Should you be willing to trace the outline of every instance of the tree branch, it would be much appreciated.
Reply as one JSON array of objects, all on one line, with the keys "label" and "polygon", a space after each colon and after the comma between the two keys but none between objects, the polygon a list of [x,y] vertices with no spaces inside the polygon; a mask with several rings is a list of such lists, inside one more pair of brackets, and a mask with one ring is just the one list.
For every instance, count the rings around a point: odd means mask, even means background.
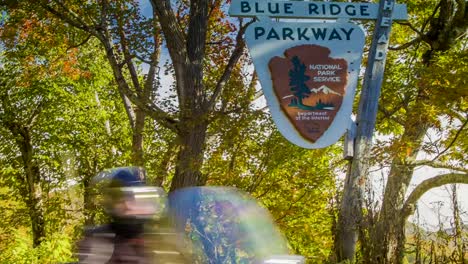
[{"label": "tree branch", "polygon": [[65,12],[60,12],[59,10],[55,9],[50,5],[50,1],[41,1],[40,6],[44,7],[43,8],[62,20],[73,26],[73,27],[81,29],[87,32],[94,33],[97,31],[93,30],[92,31],[92,27],[88,25],[75,13],[64,5],[58,1],[53,1],[53,3],[55,3],[60,6],[60,7]]},{"label": "tree branch", "polygon": [[103,34],[99,34],[98,38],[101,42],[104,47],[108,61],[113,71],[113,73],[118,89],[123,101],[125,109],[131,125],[133,130],[135,123],[135,114],[131,105],[131,103],[128,95],[133,93],[128,86],[128,84],[123,75],[121,67],[114,52],[114,49],[111,40],[106,36],[109,36],[107,29],[105,26]]},{"label": "tree branch", "polygon": [[428,166],[437,169],[448,169],[456,171],[468,173],[468,168],[457,167],[449,164],[442,163],[436,162],[432,160],[419,160],[411,163],[411,165],[416,166],[414,167],[424,166]]},{"label": "tree branch", "polygon": [[[177,121],[168,114],[151,102],[146,98],[141,98],[132,91],[129,86],[123,75],[111,41],[106,20],[106,14],[108,7],[108,1],[101,1],[102,6],[100,31],[88,25],[76,14],[60,2],[54,1],[64,12],[55,9],[47,2],[41,2],[42,7],[53,14],[60,19],[79,29],[81,29],[95,36],[100,40],[104,47],[113,72],[131,124],[134,125],[135,121],[135,115],[130,101],[151,117],[160,123],[165,127],[175,132],[179,129],[176,128]],[[154,0],[152,5],[160,8],[159,14],[168,21],[175,20],[171,11],[169,0]],[[129,52],[126,48],[125,43],[122,43],[125,58],[124,63],[126,63],[131,73],[134,86],[139,92],[140,85],[135,76],[136,72],[133,66]],[[176,40],[183,39],[182,35],[182,31],[173,32],[173,25],[166,24],[167,29],[171,36],[167,38],[169,46],[170,40]],[[121,42],[126,42],[122,27],[119,27]]]},{"label": "tree branch", "polygon": [[460,171],[468,172],[468,169],[456,167],[447,164],[435,162],[438,159],[448,151],[454,144],[457,140],[461,133],[465,128],[468,122],[467,118],[465,121],[459,129],[452,140],[444,150],[440,152],[437,156],[430,160],[421,160],[415,161],[410,165],[419,166],[429,166],[435,168],[442,168],[455,170]]},{"label": "tree branch", "polygon": [[403,126],[404,126],[404,122],[394,117],[394,115],[399,109],[400,111],[400,107],[404,105],[403,104],[400,106],[396,107],[395,106],[393,110],[389,111],[387,111],[381,104],[378,106],[378,110],[382,113],[384,114],[385,118],[387,118]]},{"label": "tree branch", "polygon": [[92,34],[88,34],[88,35],[84,40],[77,44],[69,46],[67,49],[67,51],[74,48],[77,48],[87,43],[92,36],[93,36]]},{"label": "tree branch", "polygon": [[152,64],[152,61],[148,60],[147,60],[141,56],[137,55],[134,55],[136,59],[137,59],[144,63],[148,64]]},{"label": "tree branch", "polygon": [[105,48],[108,59],[113,70],[114,76],[118,85],[119,91],[124,101],[124,103],[127,113],[132,121],[133,126],[135,122],[135,115],[129,101],[130,101],[138,107],[148,115],[157,121],[162,125],[167,128],[175,132],[178,132],[177,124],[178,122],[167,113],[155,105],[147,98],[142,98],[133,92],[130,88],[121,71],[111,42],[105,35],[109,34],[103,34],[99,36],[99,37]]},{"label": "tree branch", "polygon": [[468,19],[468,13],[466,0],[456,0],[457,4],[458,4],[457,11],[454,17],[454,18],[456,21],[456,23],[465,24],[465,25],[467,24],[466,20]]},{"label": "tree branch", "polygon": [[442,151],[435,157],[431,160],[434,161],[436,160],[441,156],[447,151],[451,148],[456,141],[460,135],[461,133],[464,129],[468,122],[468,117],[463,124],[457,132],[455,136],[446,148]]},{"label": "tree branch", "polygon": [[406,43],[399,46],[391,46],[390,45],[389,50],[402,50],[408,48],[413,45],[418,43],[423,39],[421,38],[423,37],[419,36],[418,37],[414,39],[409,42]]},{"label": "tree branch", "polygon": [[218,81],[215,90],[213,94],[206,104],[205,107],[205,111],[212,111],[214,107],[217,98],[225,86],[231,75],[233,69],[239,60],[243,52],[245,46],[245,42],[243,38],[244,33],[248,26],[254,22],[254,19],[246,24],[241,26],[236,37],[236,45],[233,51],[226,67],[221,77]]},{"label": "tree branch", "polygon": [[170,0],[151,0],[152,7],[154,12],[157,16],[163,32],[169,53],[172,61],[176,76],[177,82],[176,89],[180,107],[185,107],[187,98],[185,88],[186,68],[188,62],[187,49],[185,41],[185,33],[181,28],[171,7]]},{"label": "tree branch", "polygon": [[177,125],[178,121],[176,120],[167,113],[153,103],[148,100],[148,98],[141,98],[137,96],[134,92],[130,90],[128,86],[123,86],[119,87],[124,91],[123,92],[130,100],[133,103],[139,108],[144,111],[147,115],[151,117],[165,127],[177,133],[179,132]]},{"label": "tree branch", "polygon": [[415,206],[417,202],[425,193],[431,189],[447,184],[454,183],[461,183],[468,184],[468,174],[452,173],[448,173],[431,178],[424,181],[417,186],[412,192],[407,199],[402,209],[402,219],[403,219],[402,223],[405,223],[407,218],[414,213],[416,206]]},{"label": "tree branch", "polygon": [[275,222],[278,222],[284,218],[289,215],[288,212],[289,211],[290,211],[295,204],[299,202],[305,197],[308,192],[306,191],[304,191],[304,192],[299,198],[294,201],[291,202],[288,209],[286,211],[283,215],[275,219]]},{"label": "tree branch", "polygon": [[[149,66],[148,72],[146,76],[146,78],[143,89],[143,97],[148,99],[151,100],[151,91],[153,91],[155,84],[155,78],[158,71],[157,72],[161,48],[159,44],[160,40],[160,36],[159,32],[154,31],[153,34],[154,48],[152,53],[150,57],[150,61],[148,62]],[[157,23],[155,19],[153,21],[153,25],[156,30],[157,27]]]},{"label": "tree branch", "polygon": [[[151,0],[151,3],[155,12],[157,15],[164,34],[169,51],[171,54],[171,58],[176,61],[175,63],[180,62],[180,60],[184,60],[186,58],[187,52],[185,44],[185,39],[183,31],[180,27],[174,14],[172,10],[171,5],[169,0]],[[177,61],[178,57],[179,61]]]},{"label": "tree branch", "polygon": [[39,115],[42,110],[44,105],[44,101],[42,99],[37,106],[33,111],[31,115],[28,119],[26,124],[26,128],[30,129],[31,128],[34,126],[37,121],[37,119]]},{"label": "tree branch", "polygon": [[132,82],[137,94],[140,94],[142,91],[138,78],[138,74],[133,63],[132,58],[132,57],[128,48],[128,42],[124,31],[122,17],[123,16],[119,15],[117,16],[118,32],[120,38],[120,42],[119,42],[122,49],[122,52],[124,56],[124,60],[126,64],[129,71]]}]

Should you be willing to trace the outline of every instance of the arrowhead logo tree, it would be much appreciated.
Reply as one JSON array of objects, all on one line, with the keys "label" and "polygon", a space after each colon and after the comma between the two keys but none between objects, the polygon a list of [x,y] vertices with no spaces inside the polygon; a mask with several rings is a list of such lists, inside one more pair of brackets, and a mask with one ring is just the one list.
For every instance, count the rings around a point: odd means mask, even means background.
[{"label": "arrowhead logo tree", "polygon": [[246,30],[246,40],[268,104],[274,120],[281,133],[291,142],[305,148],[321,148],[335,143],[343,134],[350,125],[350,119],[364,43],[364,33],[361,28],[354,24],[344,23],[291,23],[265,22],[255,22]]}]

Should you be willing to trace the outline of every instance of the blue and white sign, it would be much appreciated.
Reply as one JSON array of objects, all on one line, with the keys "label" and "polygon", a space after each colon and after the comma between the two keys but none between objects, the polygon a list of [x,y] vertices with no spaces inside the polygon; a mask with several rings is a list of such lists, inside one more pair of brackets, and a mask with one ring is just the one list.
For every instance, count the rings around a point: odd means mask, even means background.
[{"label": "blue and white sign", "polygon": [[[315,18],[332,19],[343,18],[367,20],[373,19],[377,19],[379,11],[379,5],[375,3],[359,3],[337,2],[294,1],[273,1],[251,0],[233,0],[228,13],[232,16],[243,17],[251,17],[262,16],[278,18]],[[407,20],[407,9],[405,4],[396,4],[393,8],[392,20]]]},{"label": "blue and white sign", "polygon": [[323,148],[336,142],[343,134],[349,126],[353,102],[365,39],[364,31],[357,25],[350,23],[285,23],[269,21],[254,22],[246,31],[246,40],[251,55],[272,116],[279,130],[288,140],[297,145],[306,148]]},{"label": "blue and white sign", "polygon": [[[393,20],[407,20],[407,10],[405,4],[397,4],[389,0],[382,0],[379,4],[369,3],[296,1],[233,0],[228,13],[232,16],[261,18],[259,22],[255,22],[248,27],[245,34],[247,44],[274,121],[282,135],[296,145],[306,148],[322,148],[335,143],[353,123],[350,119],[365,40],[365,35],[361,27],[352,23],[345,23],[346,19],[378,20],[379,27],[388,28]],[[375,41],[381,46],[368,61],[384,60],[390,32],[382,32]],[[337,19],[334,23],[283,22],[275,22],[268,18],[331,19]]]}]

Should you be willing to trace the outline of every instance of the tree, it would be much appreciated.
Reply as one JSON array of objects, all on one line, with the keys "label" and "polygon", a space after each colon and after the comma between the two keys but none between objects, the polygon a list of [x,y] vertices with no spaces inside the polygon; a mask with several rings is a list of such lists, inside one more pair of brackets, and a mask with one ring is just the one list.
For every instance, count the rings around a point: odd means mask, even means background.
[{"label": "tree", "polygon": [[[117,137],[108,135],[103,120],[114,116],[107,115],[96,104],[94,86],[88,86],[88,81],[99,85],[99,80],[94,79],[70,81],[66,75],[56,79],[51,78],[44,82],[28,79],[33,85],[25,85],[23,73],[30,69],[21,68],[14,64],[14,60],[10,59],[3,63],[2,74],[1,105],[0,139],[4,147],[1,149],[2,179],[0,183],[1,188],[7,188],[6,200],[18,201],[18,207],[1,208],[14,213],[9,217],[3,218],[2,229],[14,220],[15,224],[8,229],[8,238],[13,240],[0,256],[0,261],[18,262],[47,262],[66,261],[71,255],[74,226],[80,223],[80,214],[89,215],[90,197],[84,193],[84,210],[76,204],[83,204],[81,195],[72,195],[72,190],[81,183],[85,184],[88,178],[94,176],[97,172],[86,173],[87,169],[101,170],[106,160],[115,165],[117,153],[111,155],[111,141]],[[117,135],[125,136],[124,130],[119,128]],[[34,170],[33,178],[28,170],[28,166]],[[118,128],[123,122],[118,122],[113,128]],[[28,218],[25,218],[24,211],[28,212]],[[110,153],[99,154],[108,150]],[[32,237],[30,244],[29,237],[30,233]],[[111,100],[101,101],[107,103]]]},{"label": "tree", "polygon": [[[409,9],[419,13],[411,22],[403,25],[412,29],[414,33],[410,36],[400,33],[401,28],[393,32],[401,46],[392,48],[401,52],[390,54],[389,65],[380,103],[377,129],[382,133],[394,135],[387,147],[375,150],[388,162],[382,162],[390,169],[381,208],[376,219],[376,225],[369,230],[370,239],[368,263],[402,263],[404,254],[404,228],[408,215],[413,212],[412,207],[419,197],[428,190],[441,184],[456,183],[466,183],[466,164],[461,158],[465,155],[460,153],[459,148],[467,144],[460,136],[466,133],[466,92],[466,84],[459,74],[466,74],[466,50],[463,38],[468,25],[466,3],[462,1],[439,0],[428,3],[420,7],[418,1],[408,1]],[[405,199],[408,186],[416,168],[423,165],[453,169],[453,173],[449,173],[426,181],[420,185]],[[441,137],[434,142],[428,142],[424,140],[429,131],[437,131]],[[431,160],[416,160],[421,150],[434,156]],[[369,175],[364,173],[359,176],[364,182]],[[354,250],[345,257],[349,259],[354,256]],[[353,241],[348,241],[349,248],[354,248]],[[366,223],[361,222],[362,228],[366,228]],[[360,215],[359,211],[353,214]],[[449,72],[453,74],[440,74]],[[459,161],[458,165],[452,164]]]},{"label": "tree", "polygon": [[290,81],[289,84],[291,86],[291,90],[294,94],[298,101],[297,100],[298,105],[303,105],[302,100],[308,97],[311,93],[310,89],[307,87],[306,82],[311,78],[305,74],[306,66],[301,62],[297,56],[292,58],[293,68],[289,72]]},{"label": "tree", "polygon": [[[75,180],[75,168],[68,165],[76,161],[80,164],[79,175],[83,177],[84,184],[102,168],[102,162],[97,161],[96,152],[105,151],[112,139],[105,127],[106,118],[114,118],[100,110],[98,95],[105,96],[109,92],[104,90],[112,85],[109,76],[96,55],[92,45],[81,50],[73,43],[75,31],[66,31],[59,25],[51,25],[20,9],[10,10],[2,21],[1,42],[5,48],[1,56],[0,125],[2,132],[2,142],[6,147],[2,149],[2,162],[5,168],[2,172],[5,181],[1,182],[9,187],[26,205],[29,215],[34,247],[38,247],[57,227],[53,227],[55,214],[65,208],[57,204],[70,202],[52,194],[62,187],[64,182]],[[120,128],[121,120],[113,127],[119,130],[119,135],[125,136],[124,129]],[[107,153],[101,157],[107,160],[113,160],[112,156]],[[104,139],[97,144],[99,138]],[[85,133],[83,127],[88,128]]]},{"label": "tree", "polygon": [[50,121],[52,123],[68,125],[54,127],[50,133],[54,134],[57,140],[62,143],[58,146],[51,146],[51,149],[55,150],[57,154],[51,153],[50,156],[58,156],[57,159],[65,159],[62,169],[66,171],[70,178],[76,180],[81,187],[79,196],[82,200],[82,212],[84,216],[86,225],[96,224],[95,216],[97,212],[92,191],[92,178],[104,169],[119,166],[126,166],[133,161],[132,148],[132,131],[125,115],[124,106],[119,103],[120,97],[114,85],[111,67],[105,67],[106,59],[100,47],[96,41],[90,41],[85,45],[79,47],[79,58],[74,66],[87,73],[78,80],[66,88],[67,100],[60,102],[59,122]]},{"label": "tree", "polygon": [[[20,184],[16,186],[27,207],[33,234],[33,245],[38,246],[45,235],[44,208],[43,183],[41,179],[43,175],[37,155],[36,126],[40,119],[40,115],[53,101],[45,95],[53,89],[52,80],[59,82],[65,79],[58,77],[58,73],[64,73],[73,79],[74,70],[63,71],[65,64],[55,64],[53,57],[41,56],[38,52],[47,53],[43,46],[38,45],[35,49],[36,53],[30,43],[41,41],[55,43],[60,38],[48,38],[47,34],[41,35],[35,30],[40,29],[46,32],[50,28],[33,18],[21,20],[23,27],[18,29],[11,26],[8,22],[2,21],[3,29],[1,33],[2,43],[8,50],[2,54],[2,65],[0,69],[0,125],[9,132],[9,136],[13,142],[13,153],[19,153],[18,157],[11,157],[11,165],[14,171],[13,175]],[[14,53],[17,59],[7,61]],[[65,55],[61,53],[56,55]],[[59,51],[61,47],[57,47]]]},{"label": "tree", "polygon": [[[73,1],[40,1],[39,6],[68,24],[98,39],[104,47],[109,62],[111,66],[129,117],[135,138],[142,129],[145,114],[149,116],[177,135],[178,151],[174,177],[171,186],[171,190],[186,186],[202,185],[206,180],[201,173],[207,128],[212,121],[212,117],[217,110],[216,105],[232,71],[242,55],[245,44],[242,37],[247,25],[240,22],[235,37],[231,34],[227,37],[216,34],[220,27],[233,32],[236,27],[226,19],[222,10],[223,2],[202,0],[186,2],[180,0],[174,7],[169,0],[152,2],[152,19],[142,16],[138,1],[110,1],[91,2],[78,4]],[[174,71],[177,102],[175,111],[165,110],[155,96],[157,89],[158,60],[161,48],[161,31],[164,38]],[[213,61],[207,52],[207,42],[217,46],[217,50],[222,50],[223,57],[214,56],[221,60]],[[211,86],[206,81],[212,77],[204,75],[209,69],[214,67],[222,73]],[[149,66],[148,72],[141,78],[136,66],[138,61]],[[132,109],[130,101],[137,107]],[[34,0],[31,4],[37,6]],[[134,138],[134,144],[138,141]]]}]

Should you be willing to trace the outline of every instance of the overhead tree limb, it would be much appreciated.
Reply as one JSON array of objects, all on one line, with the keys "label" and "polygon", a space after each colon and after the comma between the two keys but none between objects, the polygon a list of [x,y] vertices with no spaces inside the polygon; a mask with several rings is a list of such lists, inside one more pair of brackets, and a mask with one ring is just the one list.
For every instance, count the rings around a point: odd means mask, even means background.
[{"label": "overhead tree limb", "polygon": [[457,171],[464,172],[468,173],[468,168],[464,168],[455,166],[448,164],[437,162],[436,162],[432,160],[419,160],[412,162],[410,165],[417,167],[422,166],[428,166],[437,169],[448,169]]},{"label": "overhead tree limb", "polygon": [[[86,21],[82,19],[82,17],[72,10],[65,5],[63,0],[52,0],[52,2],[53,2],[59,6],[62,9],[70,16],[81,24],[86,26],[91,27]],[[95,25],[97,24],[93,23],[93,27],[97,26]]]},{"label": "overhead tree limb", "polygon": [[[161,39],[161,32],[157,32],[158,24],[155,18],[152,21],[155,30],[152,35],[153,35],[153,39],[154,45],[152,54],[150,56],[150,60],[148,63],[150,67],[149,68],[147,76],[145,81],[144,88],[144,98],[147,98],[152,101],[151,92],[153,88],[156,93],[155,84],[155,76],[159,73],[158,68],[158,64],[160,56],[161,50],[161,45],[160,47]],[[156,17],[156,13],[153,8],[153,16]],[[160,83],[156,83],[157,86]]]},{"label": "overhead tree limb", "polygon": [[104,33],[97,36],[103,45],[106,53],[107,58],[113,71],[113,74],[117,84],[118,89],[124,104],[125,109],[131,125],[133,130],[135,123],[135,113],[133,109],[129,98],[133,93],[129,87],[122,73],[121,69],[120,64],[117,60],[111,41],[106,37],[107,33],[107,28]]},{"label": "overhead tree limb", "polygon": [[90,39],[93,35],[92,34],[88,34],[86,38],[84,40],[77,44],[72,45],[67,48],[67,51],[74,48],[77,48],[86,44]]},{"label": "overhead tree limb", "polygon": [[186,93],[184,82],[186,77],[186,66],[188,62],[187,47],[185,41],[185,33],[181,28],[171,7],[170,0],[151,0],[154,13],[158,18],[163,34],[164,34],[168,49],[175,71],[177,82],[176,89],[180,107],[182,108],[187,105],[186,101],[189,99]]},{"label": "overhead tree limb", "polygon": [[287,210],[286,209],[284,214],[283,212],[283,215],[275,219],[275,222],[278,222],[283,219],[289,215],[288,213],[296,203],[300,202],[308,193],[307,189],[299,198],[294,201],[291,201],[291,202]]},{"label": "overhead tree limb", "polygon": [[245,24],[246,25],[241,25],[236,38],[236,44],[234,49],[224,71],[222,76],[218,81],[214,92],[211,97],[208,101],[205,106],[205,111],[212,111],[214,107],[217,98],[220,94],[225,86],[231,75],[234,67],[237,63],[242,55],[243,51],[245,47],[245,42],[243,38],[245,31],[250,24],[254,22],[253,20]]},{"label": "overhead tree limb", "polygon": [[[147,73],[146,78],[144,85],[143,94],[143,98],[147,98],[151,100],[151,91],[153,90],[155,83],[155,78],[157,71],[157,60],[153,59],[152,60],[149,64],[150,66]],[[157,52],[155,50],[152,57],[154,57],[158,56]]]},{"label": "overhead tree limb", "polygon": [[[79,29],[86,31],[99,39],[104,47],[109,61],[114,73],[115,78],[131,124],[134,125],[135,121],[135,114],[131,102],[140,108],[151,117],[159,122],[165,127],[173,131],[177,131],[177,121],[161,109],[145,98],[143,100],[130,88],[121,71],[120,65],[114,52],[113,44],[111,42],[110,36],[106,19],[106,14],[108,7],[108,1],[102,1],[101,23],[99,26],[100,31],[95,27],[88,25],[74,12],[58,1],[52,1],[56,4],[64,11],[53,8],[49,2],[41,2],[42,7],[60,19]],[[166,8],[166,3],[170,8],[162,12],[169,17],[173,16],[170,7],[169,1],[163,1],[157,0],[155,6]],[[130,55],[127,49],[124,63],[128,64],[132,63]],[[140,84],[134,77],[132,80],[135,87],[138,90]],[[177,34],[174,32],[172,39],[178,39],[182,33],[180,30]],[[132,76],[137,72],[134,69]],[[122,41],[126,41],[124,35]]]},{"label": "overhead tree limb", "polygon": [[458,109],[447,109],[447,115],[450,119],[451,118],[462,120],[468,118],[468,116],[466,116],[464,115],[466,110],[464,109],[460,109],[460,108]]},{"label": "overhead tree limb", "polygon": [[418,37],[404,44],[397,46],[391,46],[390,45],[389,50],[403,50],[410,47],[411,46],[418,43],[423,39],[421,38],[423,37],[419,36]]},{"label": "overhead tree limb", "polygon": [[144,101],[139,98],[134,92],[130,90],[128,86],[123,86],[119,88],[121,88],[123,92],[130,100],[133,103],[142,110],[149,116],[160,123],[163,126],[177,133],[179,131],[177,125],[178,121],[171,116],[153,103],[148,101],[145,97]]},{"label": "overhead tree limb", "polygon": [[[447,184],[455,183],[459,183],[468,184],[468,174],[454,173],[448,173],[431,178],[426,180],[421,183],[414,189],[406,200],[404,205],[402,209],[402,219],[405,220],[414,213],[416,206],[415,206],[417,202],[425,193],[431,189]],[[407,221],[402,221],[403,224]]]},{"label": "overhead tree limb", "polygon": [[434,18],[441,6],[441,1],[439,1],[439,2],[435,8],[434,9],[430,17],[425,20],[421,28],[420,32],[424,32],[425,28],[426,30],[427,25],[429,25],[430,21],[434,19]]},{"label": "overhead tree limb", "polygon": [[455,15],[455,19],[460,20],[462,20],[461,21],[466,19],[468,15],[468,11],[466,7],[467,3],[466,4],[466,0],[456,0],[458,7],[458,11]]},{"label": "overhead tree limb", "polygon": [[218,7],[220,7],[221,3],[221,0],[215,0],[211,3],[209,12],[208,17],[212,17],[210,16],[212,15],[214,10]]},{"label": "overhead tree limb", "polygon": [[464,123],[462,125],[458,130],[451,142],[449,143],[445,149],[440,152],[437,156],[430,160],[418,160],[411,163],[411,165],[416,166],[429,166],[435,168],[440,168],[449,169],[466,172],[468,173],[468,169],[464,168],[456,167],[449,164],[445,164],[443,163],[437,162],[437,158],[438,159],[448,151],[454,144],[457,140],[461,133],[465,128],[468,123],[468,119],[466,119]]},{"label": "overhead tree limb", "polygon": [[178,130],[176,125],[177,121],[168,114],[153,103],[149,102],[148,98],[141,98],[131,90],[124,78],[119,68],[118,63],[113,51],[112,46],[108,39],[101,39],[101,41],[104,45],[106,50],[107,56],[113,70],[118,86],[120,92],[123,97],[126,110],[129,115],[129,117],[133,117],[133,124],[135,119],[134,115],[133,110],[131,106],[127,100],[129,100],[142,110],[149,116],[161,123],[165,127],[175,132],[179,131]]},{"label": "overhead tree limb", "polygon": [[387,118],[403,126],[404,124],[404,122],[403,121],[396,118],[394,116],[395,113],[400,110],[400,107],[394,107],[394,109],[390,111],[387,111],[384,106],[380,105],[378,105],[378,109],[380,112],[384,114],[385,118]]},{"label": "overhead tree limb", "polygon": [[140,94],[142,91],[138,78],[138,74],[136,70],[135,66],[133,62],[132,57],[128,48],[128,42],[125,34],[125,30],[122,23],[122,19],[120,16],[120,19],[117,19],[118,29],[118,33],[120,40],[120,47],[122,48],[122,52],[124,56],[124,60],[126,64],[129,71],[132,82],[137,94]]},{"label": "overhead tree limb", "polygon": [[134,55],[136,59],[140,60],[142,62],[147,64],[151,64],[153,62],[151,61],[146,59],[141,56],[137,55]]},{"label": "overhead tree limb", "polygon": [[40,113],[43,109],[44,105],[44,100],[41,100],[38,104],[33,111],[31,115],[28,119],[26,124],[26,128],[30,129],[31,128],[36,124],[37,120],[38,117]]},{"label": "overhead tree limb", "polygon": [[431,160],[434,161],[436,160],[441,156],[447,151],[451,148],[458,138],[466,126],[468,122],[468,117],[463,124],[458,130],[455,136],[446,148],[442,151],[435,157]]},{"label": "overhead tree limb", "polygon": [[63,13],[56,9],[51,6],[49,1],[41,1],[40,5],[46,10],[74,27],[81,29],[87,32],[93,33],[93,36],[96,31],[92,29],[92,27],[88,25],[75,13],[62,4],[58,1],[52,1],[55,3],[59,5],[64,11],[64,13]]},{"label": "overhead tree limb", "polygon": [[172,10],[171,5],[169,0],[151,0],[151,3],[155,12],[159,18],[160,24],[164,33],[167,45],[170,53],[173,60],[178,58],[181,59],[185,58],[187,54],[185,43],[185,39],[183,30],[180,27],[174,14]]},{"label": "overhead tree limb", "polygon": [[405,21],[397,21],[399,22],[395,22],[401,25],[404,25],[409,27],[410,28],[419,35],[422,35],[423,33],[423,32],[419,30],[410,23],[411,22]]},{"label": "overhead tree limb", "polygon": [[[188,59],[192,63],[202,63],[203,58],[205,53],[206,39],[206,35],[208,24],[208,0],[191,0],[190,3],[190,11],[187,36],[186,43]],[[201,64],[199,65],[201,68]]]}]

